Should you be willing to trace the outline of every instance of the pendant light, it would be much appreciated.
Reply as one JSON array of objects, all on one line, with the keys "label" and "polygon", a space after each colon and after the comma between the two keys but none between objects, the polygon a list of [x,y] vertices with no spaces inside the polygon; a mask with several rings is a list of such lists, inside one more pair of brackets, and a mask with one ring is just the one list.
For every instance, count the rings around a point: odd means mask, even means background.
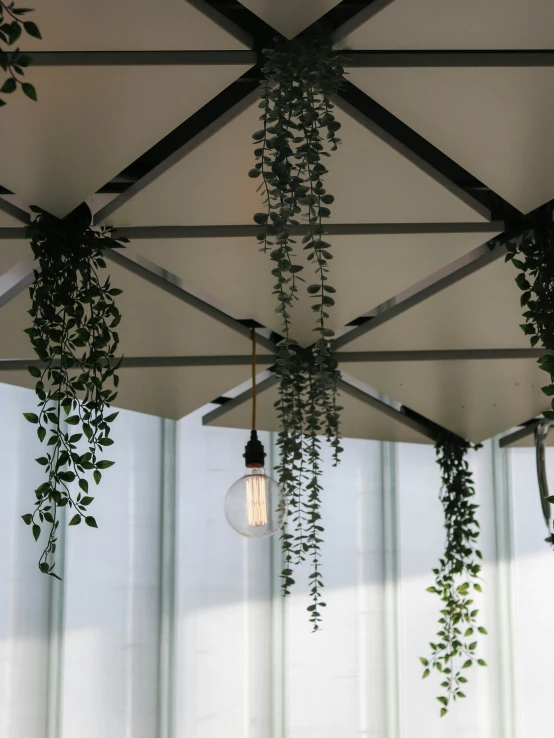
[{"label": "pendant light", "polygon": [[286,515],[286,505],[282,491],[277,482],[265,474],[264,465],[266,454],[264,448],[257,435],[256,428],[256,332],[252,328],[252,427],[250,439],[246,445],[244,454],[246,474],[231,486],[226,496],[224,506],[226,518],[230,525],[237,533],[250,538],[265,538],[274,534],[283,526]]}]

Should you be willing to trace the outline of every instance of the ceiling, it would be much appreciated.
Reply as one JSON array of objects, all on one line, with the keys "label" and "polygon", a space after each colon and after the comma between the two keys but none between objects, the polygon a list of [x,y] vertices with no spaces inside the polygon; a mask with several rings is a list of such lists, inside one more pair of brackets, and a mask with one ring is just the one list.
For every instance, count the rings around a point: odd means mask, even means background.
[{"label": "ceiling", "polygon": [[[119,406],[175,419],[217,399],[205,422],[234,427],[249,427],[249,326],[257,324],[262,368],[270,368],[275,335],[279,333],[269,256],[259,252],[251,216],[262,208],[256,182],[246,176],[253,163],[251,135],[258,126],[259,51],[279,32],[290,39],[319,21],[350,56],[345,81],[336,100],[343,144],[330,159],[326,187],[335,197],[329,229],[335,257],[331,265],[337,301],[329,322],[338,335],[336,349],[342,373],[343,432],[346,436],[426,443],[437,424],[476,443],[534,418],[546,405],[539,387],[545,383],[519,324],[522,320],[514,268],[488,243],[514,222],[523,227],[530,212],[554,200],[554,104],[548,91],[554,84],[554,7],[550,0],[384,0],[267,1],[147,0],[51,0],[33,13],[44,41],[25,40],[25,48],[37,56],[27,75],[38,91],[38,103],[14,94],[0,113],[0,381],[32,387],[24,360],[32,357],[25,333],[32,259],[22,228],[31,205],[37,205],[61,218],[86,201],[99,224],[114,226],[131,243],[108,262],[113,284],[121,288],[121,349],[135,364],[121,370]],[[260,373],[259,427],[276,431],[275,385]],[[310,299],[302,294],[294,309],[294,339],[308,347],[314,336]]]}]

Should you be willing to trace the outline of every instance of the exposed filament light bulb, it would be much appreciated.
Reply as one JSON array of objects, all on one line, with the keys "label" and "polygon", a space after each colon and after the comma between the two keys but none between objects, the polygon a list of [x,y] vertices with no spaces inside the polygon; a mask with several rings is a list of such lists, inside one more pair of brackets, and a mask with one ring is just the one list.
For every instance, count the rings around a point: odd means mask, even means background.
[{"label": "exposed filament light bulb", "polygon": [[246,447],[244,456],[246,461],[247,469],[245,475],[232,485],[225,498],[225,515],[232,528],[241,535],[252,538],[263,538],[271,536],[281,528],[285,520],[286,508],[281,489],[276,481],[266,475],[263,467],[265,452],[256,432],[252,430],[250,440]]},{"label": "exposed filament light bulb", "polygon": [[247,470],[244,476],[232,485],[225,498],[225,514],[231,527],[241,535],[252,538],[263,538],[271,536],[283,526],[286,515],[285,498],[279,485],[264,472],[265,451],[257,436],[256,427],[256,333],[252,328],[252,429],[250,439],[243,454]]},{"label": "exposed filament light bulb", "polygon": [[246,477],[247,510],[248,522],[249,526],[253,527],[267,525],[268,521],[267,500],[266,479],[265,475],[258,469],[253,469],[251,475]]}]

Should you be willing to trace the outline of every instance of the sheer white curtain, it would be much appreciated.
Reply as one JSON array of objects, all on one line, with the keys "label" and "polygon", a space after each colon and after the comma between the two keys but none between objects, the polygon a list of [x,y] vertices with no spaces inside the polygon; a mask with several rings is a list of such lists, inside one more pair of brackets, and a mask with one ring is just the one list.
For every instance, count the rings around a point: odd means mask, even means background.
[{"label": "sheer white curtain", "polygon": [[[544,541],[546,532],[539,505],[533,449],[518,449],[505,454],[492,441],[471,457],[480,509],[484,563],[481,615],[490,635],[479,640],[488,669],[471,669],[467,700],[439,720],[436,679],[421,680],[419,657],[426,655],[436,628],[439,602],[425,591],[443,546],[442,512],[438,497],[440,478],[432,447],[347,440],[342,464],[334,469],[327,458],[324,485],[326,611],[322,631],[312,635],[307,617],[307,571],[298,571],[296,592],[286,601],[280,596],[280,541],[246,541],[229,529],[222,512],[225,491],[243,472],[244,431],[202,427],[200,410],[176,424],[124,411],[114,425],[116,466],[107,472],[93,504],[100,529],[66,528],[63,584],[40,575],[35,563],[40,550],[20,518],[29,508],[42,471],[32,460],[40,451],[34,430],[20,415],[35,406],[32,392],[0,384],[0,448],[3,533],[0,542],[4,589],[0,602],[0,738],[221,738],[452,738],[540,738],[549,734],[551,646],[549,632],[554,606],[554,554]],[[554,480],[554,450],[547,452],[550,477]],[[261,434],[268,451],[273,439]]]}]

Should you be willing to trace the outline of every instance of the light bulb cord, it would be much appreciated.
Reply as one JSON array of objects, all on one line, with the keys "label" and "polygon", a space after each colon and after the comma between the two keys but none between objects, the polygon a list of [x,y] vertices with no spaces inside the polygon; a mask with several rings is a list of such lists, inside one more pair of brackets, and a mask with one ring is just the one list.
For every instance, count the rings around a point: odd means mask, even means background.
[{"label": "light bulb cord", "polygon": [[257,406],[256,383],[256,333],[254,328],[251,329],[252,349],[252,423],[251,430],[256,431],[256,416]]}]

